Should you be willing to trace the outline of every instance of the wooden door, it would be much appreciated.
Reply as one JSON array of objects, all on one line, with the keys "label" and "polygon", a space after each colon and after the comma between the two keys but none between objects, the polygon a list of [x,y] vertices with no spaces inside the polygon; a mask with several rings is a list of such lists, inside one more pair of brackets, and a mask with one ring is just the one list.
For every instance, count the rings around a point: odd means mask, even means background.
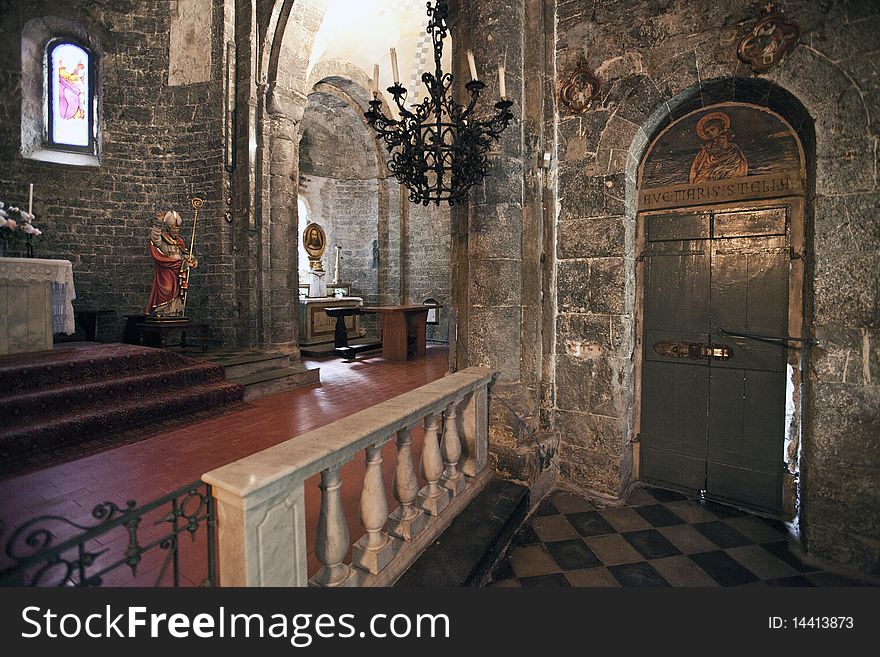
[{"label": "wooden door", "polygon": [[776,513],[781,509],[785,409],[786,357],[782,345],[762,339],[786,336],[788,325],[789,251],[789,208],[779,207],[748,210],[686,212],[643,215],[645,231],[640,453],[643,480],[693,491],[704,491],[707,497]]}]

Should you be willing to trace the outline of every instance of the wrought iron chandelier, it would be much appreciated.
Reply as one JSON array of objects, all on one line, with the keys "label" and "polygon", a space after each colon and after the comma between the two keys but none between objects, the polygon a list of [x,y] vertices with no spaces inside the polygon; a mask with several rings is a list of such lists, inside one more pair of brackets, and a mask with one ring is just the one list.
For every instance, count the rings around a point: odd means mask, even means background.
[{"label": "wrought iron chandelier", "polygon": [[435,66],[435,73],[424,72],[421,77],[429,95],[409,111],[405,106],[407,90],[401,85],[397,71],[395,51],[391,51],[395,85],[388,88],[399,111],[400,120],[389,118],[383,114],[378,96],[378,67],[374,68],[373,99],[365,116],[391,155],[388,165],[390,171],[409,191],[409,200],[426,206],[433,202],[439,206],[444,200],[451,205],[466,200],[468,191],[486,176],[489,168],[487,154],[493,140],[497,140],[514,117],[510,110],[513,102],[505,99],[504,66],[499,67],[500,100],[494,104],[496,115],[482,122],[472,115],[480,93],[487,86],[478,79],[472,53],[468,53],[472,80],[464,85],[470,98],[466,108],[453,101],[451,89],[453,75],[442,71],[443,40],[448,34],[448,8],[446,0],[436,0],[435,6],[427,3],[428,22],[426,31],[432,36]]}]

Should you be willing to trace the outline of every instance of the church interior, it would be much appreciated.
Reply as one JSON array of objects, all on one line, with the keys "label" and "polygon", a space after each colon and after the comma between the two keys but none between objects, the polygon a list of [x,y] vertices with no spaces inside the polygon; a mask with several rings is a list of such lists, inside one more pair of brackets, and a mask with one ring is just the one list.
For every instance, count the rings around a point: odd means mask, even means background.
[{"label": "church interior", "polygon": [[715,0],[0,0],[0,262],[0,582],[5,585],[142,586],[877,586],[880,575],[880,5],[874,0]]}]

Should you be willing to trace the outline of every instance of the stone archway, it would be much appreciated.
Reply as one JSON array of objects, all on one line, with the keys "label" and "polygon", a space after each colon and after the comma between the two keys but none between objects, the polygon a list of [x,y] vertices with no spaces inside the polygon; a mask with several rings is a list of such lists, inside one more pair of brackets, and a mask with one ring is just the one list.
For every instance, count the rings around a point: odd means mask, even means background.
[{"label": "stone archway", "polygon": [[[811,234],[812,209],[815,181],[815,137],[812,121],[803,105],[788,92],[765,81],[736,78],[709,81],[682,91],[653,113],[632,142],[628,155],[626,209],[633,236],[631,267],[626,279],[633,281],[630,299],[634,310],[633,335],[633,359],[632,420],[634,436],[641,436],[643,413],[643,348],[644,316],[641,302],[645,280],[645,215],[636,213],[653,205],[639,196],[639,173],[660,137],[677,125],[682,125],[685,117],[704,115],[703,108],[752,107],[763,108],[786,125],[797,142],[803,179],[798,181],[790,212],[792,247],[788,309],[788,333],[792,335],[813,335],[813,325],[808,301],[812,274],[812,246],[803,236]],[[781,502],[782,515],[798,525],[800,519],[802,478],[801,467],[802,440],[805,421],[805,381],[810,355],[808,348],[789,357],[785,410],[787,414],[784,458],[786,471],[782,481]],[[678,202],[670,197],[668,204],[657,194],[657,203],[671,208],[677,205],[707,208],[712,201],[686,200],[686,189]],[[646,476],[640,457],[644,456],[641,441],[633,445],[633,478],[638,479]],[[736,198],[719,197],[715,206],[732,208],[745,202]],[[785,197],[788,193],[775,191],[768,196]],[[769,205],[765,202],[751,202],[755,207]],[[737,105],[733,98],[749,99]],[[784,417],[780,408],[780,425]]]},{"label": "stone archway", "polygon": [[804,321],[805,222],[804,217],[805,160],[800,141],[786,120],[764,106],[728,101],[696,109],[667,125],[649,145],[640,165],[637,224],[635,230],[636,276],[634,374],[635,478],[703,494],[708,497],[792,519],[796,517],[802,420],[803,381],[810,345],[785,339],[811,333]]}]

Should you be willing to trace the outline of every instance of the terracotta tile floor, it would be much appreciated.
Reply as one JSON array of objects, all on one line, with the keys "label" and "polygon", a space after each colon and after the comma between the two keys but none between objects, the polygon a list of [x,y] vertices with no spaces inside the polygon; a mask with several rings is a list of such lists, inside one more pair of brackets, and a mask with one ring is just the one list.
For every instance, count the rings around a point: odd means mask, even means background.
[{"label": "terracotta tile floor", "polygon": [[[140,505],[194,481],[205,472],[339,419],[442,377],[447,371],[447,348],[429,344],[427,357],[404,363],[387,362],[379,356],[361,355],[354,364],[334,359],[304,360],[307,365],[321,367],[321,383],[252,401],[246,409],[150,437],[139,442],[38,471],[0,481],[0,520],[9,532],[34,516],[54,514],[82,524],[95,525],[90,513],[95,504],[107,500],[121,505],[130,498]],[[364,532],[359,520],[360,483],[364,469],[363,458],[356,458],[343,469],[343,501],[353,543]],[[183,584],[197,583],[204,577],[206,560],[204,538],[200,535],[195,542],[181,541]],[[305,483],[310,574],[317,570],[318,563],[311,550],[320,502],[317,476]],[[117,571],[105,583],[118,585],[149,584],[148,574],[158,574],[162,559],[153,556],[143,565],[136,581],[132,581],[126,570]],[[392,440],[385,446],[383,467],[390,510],[397,506],[390,491],[396,446]],[[107,536],[103,541],[124,550],[124,533],[119,531]],[[421,448],[421,432],[414,432],[413,459],[418,465]],[[63,529],[55,532],[59,539],[65,538]],[[146,521],[142,531],[150,533]]]}]

